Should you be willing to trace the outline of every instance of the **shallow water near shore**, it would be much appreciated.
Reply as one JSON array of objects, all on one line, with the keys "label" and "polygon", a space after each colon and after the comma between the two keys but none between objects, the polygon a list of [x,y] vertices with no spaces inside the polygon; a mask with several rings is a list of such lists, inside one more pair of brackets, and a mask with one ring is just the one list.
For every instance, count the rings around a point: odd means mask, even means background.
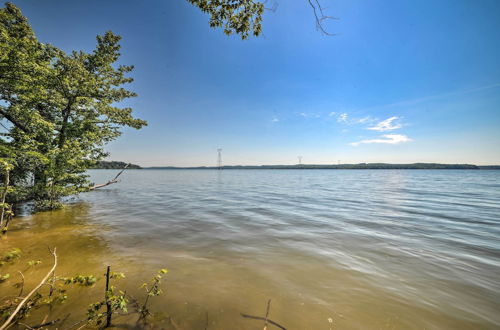
[{"label": "shallow water near shore", "polygon": [[[115,285],[140,298],[139,286],[161,268],[167,268],[163,295],[152,299],[154,311],[170,316],[180,329],[261,329],[264,322],[243,318],[240,313],[264,316],[268,299],[272,299],[270,319],[290,329],[499,329],[500,323],[500,171],[452,170],[126,170],[121,177],[121,182],[93,192],[82,194],[63,210],[18,217],[7,236],[0,243],[2,253],[13,247],[23,249],[23,257],[19,264],[1,267],[2,274],[26,267],[26,260],[41,259],[43,264],[25,272],[27,288],[31,288],[51,266],[46,246],[57,246],[59,258],[58,274],[70,276],[76,273],[102,275],[108,263],[116,271],[123,272],[128,276]],[[56,310],[55,316],[71,313],[68,322],[81,318],[89,304],[103,298],[103,282],[99,281],[92,289],[71,289],[68,302]],[[113,170],[91,170],[91,180],[99,183],[106,182],[118,172]],[[17,290],[5,283],[0,285],[1,297]],[[116,320],[117,324],[134,322],[131,318],[121,317]],[[46,311],[38,311],[42,318]]]}]

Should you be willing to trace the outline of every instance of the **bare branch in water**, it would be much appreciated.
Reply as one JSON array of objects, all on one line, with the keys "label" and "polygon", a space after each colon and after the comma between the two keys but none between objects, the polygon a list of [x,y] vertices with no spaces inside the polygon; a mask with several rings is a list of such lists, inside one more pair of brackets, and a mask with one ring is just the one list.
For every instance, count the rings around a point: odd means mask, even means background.
[{"label": "bare branch in water", "polygon": [[118,178],[127,168],[130,164],[127,164],[113,179],[103,184],[97,184],[90,188],[90,190],[93,190],[107,186],[118,182]]},{"label": "bare branch in water", "polygon": [[10,324],[14,318],[31,296],[37,292],[44,284],[49,278],[55,270],[57,265],[57,259],[56,248],[54,248],[54,250],[49,252],[53,253],[52,254],[54,259],[54,264],[50,271],[47,274],[37,286],[19,303],[15,309],[11,314],[9,317],[0,328],[0,330],[5,330]]},{"label": "bare branch in water", "polygon": [[34,326],[30,326],[26,324],[22,323],[18,323],[24,326],[28,329],[37,329],[50,326],[55,324],[62,320],[60,319],[55,319],[57,320],[47,321],[49,322],[44,322],[40,324]]},{"label": "bare branch in water", "polygon": [[266,313],[265,317],[255,316],[250,315],[241,313],[241,316],[245,318],[253,319],[257,320],[261,320],[265,322],[264,325],[264,329],[262,330],[267,330],[268,323],[269,324],[271,324],[283,330],[286,330],[286,328],[276,322],[273,321],[268,318],[269,316],[270,309],[271,299],[269,299],[267,304]]},{"label": "bare branch in water", "polygon": [[[241,313],[241,316],[245,318],[260,320],[266,321],[265,317],[254,316],[246,314]],[[276,322],[272,321],[273,320],[267,319],[268,323],[273,325],[283,330],[286,330],[286,328]]]}]

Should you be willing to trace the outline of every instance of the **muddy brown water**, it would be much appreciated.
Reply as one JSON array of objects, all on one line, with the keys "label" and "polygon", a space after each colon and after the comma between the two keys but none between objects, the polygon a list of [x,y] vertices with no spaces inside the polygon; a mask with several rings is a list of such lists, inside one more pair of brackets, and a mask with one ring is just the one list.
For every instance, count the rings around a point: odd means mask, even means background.
[{"label": "muddy brown water", "polygon": [[[151,299],[158,327],[173,328],[163,317],[170,316],[180,329],[263,329],[263,322],[242,318],[241,313],[264,316],[268,299],[272,299],[269,318],[291,329],[499,329],[500,322],[500,171],[435,170],[228,170],[128,170],[122,176],[122,182],[98,191],[82,194],[63,210],[17,216],[7,236],[0,241],[0,253],[19,246],[24,253],[17,263],[0,267],[0,274],[11,273],[12,279],[0,285],[0,298],[18,292],[11,284],[19,281],[18,269],[26,276],[25,291],[30,289],[45,275],[52,263],[46,246],[57,247],[59,258],[58,275],[92,274],[102,276],[107,265],[126,274],[126,279],[114,281],[114,285],[143,300],[143,289],[138,287],[161,268],[167,268],[162,295]],[[45,307],[33,313],[34,321],[51,312],[50,318],[69,316],[67,325],[83,317],[89,304],[103,298],[105,281],[99,280],[93,288],[70,288],[67,302],[50,310]],[[104,182],[116,173],[111,170],[92,170],[89,175],[96,182]],[[120,328],[134,326],[135,318],[122,316],[114,320]],[[28,270],[27,261],[40,259],[43,263]]]}]

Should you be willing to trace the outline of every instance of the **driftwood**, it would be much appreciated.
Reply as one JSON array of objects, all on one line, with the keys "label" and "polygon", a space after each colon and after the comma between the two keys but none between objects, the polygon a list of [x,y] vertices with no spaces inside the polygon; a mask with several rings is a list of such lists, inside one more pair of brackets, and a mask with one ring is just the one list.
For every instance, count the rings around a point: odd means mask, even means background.
[{"label": "driftwood", "polygon": [[113,179],[103,184],[95,184],[92,188],[91,186],[90,190],[94,190],[100,188],[113,184],[119,182],[118,179],[118,177],[126,170],[129,165],[128,163]]},{"label": "driftwood", "polygon": [[17,306],[15,310],[11,313],[10,317],[0,326],[0,330],[4,330],[9,327],[10,323],[12,322],[14,318],[21,309],[25,303],[29,300],[29,298],[41,288],[49,278],[55,270],[57,265],[57,259],[56,248],[53,249],[55,250],[51,251],[50,251],[53,256],[54,260],[54,264],[50,271],[47,274],[37,286],[29,293],[24,298]]}]

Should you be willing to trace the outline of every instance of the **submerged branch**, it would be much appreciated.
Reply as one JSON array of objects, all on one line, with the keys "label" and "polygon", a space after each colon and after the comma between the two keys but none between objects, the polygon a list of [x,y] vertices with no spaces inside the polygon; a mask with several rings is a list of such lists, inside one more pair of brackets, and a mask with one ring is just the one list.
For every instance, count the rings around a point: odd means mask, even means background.
[{"label": "submerged branch", "polygon": [[44,284],[55,270],[57,265],[57,259],[56,248],[53,249],[55,250],[51,251],[50,251],[53,256],[54,260],[54,263],[52,268],[51,269],[38,285],[18,304],[16,308],[2,326],[0,326],[0,330],[4,330],[6,329],[23,306],[29,299],[32,295],[36,293]]},{"label": "submerged branch", "polygon": [[286,328],[275,322],[269,319],[270,307],[271,303],[271,299],[269,299],[267,303],[266,312],[266,313],[265,317],[255,316],[250,315],[241,313],[241,316],[247,318],[258,320],[261,320],[265,322],[263,330],[267,330],[268,326],[268,324],[271,324],[283,330],[286,330]]},{"label": "submerged branch", "polygon": [[[259,320],[266,321],[266,318],[264,317],[254,316],[246,314],[241,313],[241,316],[245,318],[254,319]],[[267,321],[268,323],[273,325],[283,330],[286,330],[286,328],[275,322],[269,319],[267,319]]]},{"label": "submerged branch", "polygon": [[61,321],[61,319],[59,318],[54,320],[46,322],[42,322],[42,323],[37,325],[31,326],[28,325],[23,323],[18,323],[24,326],[28,329],[37,329],[46,327],[51,326]]}]

